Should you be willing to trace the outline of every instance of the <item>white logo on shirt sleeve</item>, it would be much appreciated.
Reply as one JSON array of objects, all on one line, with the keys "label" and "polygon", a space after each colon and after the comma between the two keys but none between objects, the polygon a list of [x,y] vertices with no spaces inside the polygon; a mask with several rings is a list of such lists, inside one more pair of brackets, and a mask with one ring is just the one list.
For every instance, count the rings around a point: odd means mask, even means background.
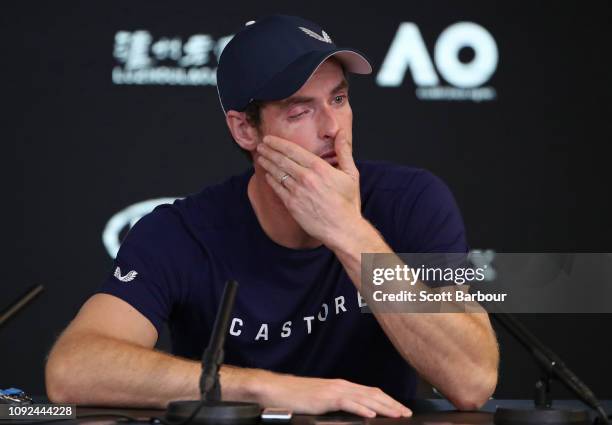
[{"label": "white logo on shirt sleeve", "polygon": [[115,269],[114,275],[117,279],[123,282],[129,282],[135,279],[138,274],[138,272],[134,271],[135,270],[130,271],[122,277],[121,272],[120,266]]}]

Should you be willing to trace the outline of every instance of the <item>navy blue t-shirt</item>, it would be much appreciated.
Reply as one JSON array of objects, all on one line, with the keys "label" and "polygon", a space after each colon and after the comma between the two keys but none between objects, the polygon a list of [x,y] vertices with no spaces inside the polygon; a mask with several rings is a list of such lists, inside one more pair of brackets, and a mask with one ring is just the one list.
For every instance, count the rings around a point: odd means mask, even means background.
[{"label": "navy blue t-shirt", "polygon": [[[247,184],[254,170],[250,170],[169,205],[160,206],[137,222],[123,242],[111,274],[100,291],[123,299],[148,318],[158,331],[167,323],[171,334],[173,354],[199,360],[208,341],[226,280],[231,278],[240,282],[225,348],[225,363],[245,367],[260,368],[303,376],[341,378],[368,386],[377,386],[396,399],[405,402],[414,396],[416,381],[415,371],[397,352],[373,316],[360,311],[361,297],[336,256],[325,246],[309,249],[291,249],[276,244],[262,231],[247,195]],[[467,246],[462,218],[450,191],[441,180],[425,170],[378,162],[359,162],[363,214],[379,231],[394,252],[466,252]],[[131,270],[137,273],[132,280],[124,278]]]}]

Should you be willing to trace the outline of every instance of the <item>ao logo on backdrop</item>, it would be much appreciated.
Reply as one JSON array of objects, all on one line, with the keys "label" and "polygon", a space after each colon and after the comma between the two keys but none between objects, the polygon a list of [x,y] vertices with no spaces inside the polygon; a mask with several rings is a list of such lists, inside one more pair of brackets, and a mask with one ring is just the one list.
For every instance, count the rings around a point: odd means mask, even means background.
[{"label": "ao logo on backdrop", "polygon": [[[384,87],[400,87],[408,70],[416,86],[416,96],[422,100],[465,100],[480,101],[496,99],[496,90],[492,87],[482,87],[492,76],[496,70],[498,62],[498,50],[496,42],[490,33],[480,25],[470,22],[458,22],[446,28],[437,39],[433,53],[433,61],[428,52],[425,43],[417,25],[410,22],[405,22],[400,25],[382,65],[376,79],[378,85]],[[460,59],[460,51],[469,47],[473,52],[473,58],[465,63]],[[447,82],[452,86],[442,86],[438,73]]]}]

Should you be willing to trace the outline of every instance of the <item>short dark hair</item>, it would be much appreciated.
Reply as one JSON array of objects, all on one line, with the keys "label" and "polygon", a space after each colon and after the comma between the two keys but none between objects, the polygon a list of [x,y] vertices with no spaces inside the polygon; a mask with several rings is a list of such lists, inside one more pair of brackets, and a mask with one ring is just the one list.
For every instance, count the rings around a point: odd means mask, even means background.
[{"label": "short dark hair", "polygon": [[249,103],[245,109],[246,118],[250,125],[254,126],[258,131],[261,124],[261,110],[265,102],[260,100],[254,100]]}]

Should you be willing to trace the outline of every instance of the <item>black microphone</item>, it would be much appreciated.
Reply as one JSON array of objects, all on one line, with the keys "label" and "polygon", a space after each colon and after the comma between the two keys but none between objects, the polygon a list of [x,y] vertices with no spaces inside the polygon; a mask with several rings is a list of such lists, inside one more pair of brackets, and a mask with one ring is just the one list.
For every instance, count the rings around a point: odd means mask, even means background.
[{"label": "black microphone", "polygon": [[200,381],[200,389],[203,400],[212,401],[220,401],[221,397],[220,390],[218,370],[223,361],[224,355],[223,346],[224,348],[225,337],[229,327],[230,316],[233,306],[238,285],[236,281],[231,280],[226,283],[222,299],[222,303],[218,311],[209,344],[203,353],[202,362],[202,366],[203,370]]},{"label": "black microphone", "polygon": [[555,378],[560,381],[582,401],[597,412],[601,424],[609,424],[607,414],[593,393],[561,360],[558,355],[546,346],[521,323],[514,317],[507,313],[496,313],[491,316],[506,329],[525,349],[531,353],[545,374],[544,378],[536,383],[535,403],[538,410],[527,410],[499,408],[496,412],[494,418],[495,424],[543,424],[584,423],[589,420],[586,411],[551,409],[552,401],[550,397],[550,379]]},{"label": "black microphone", "polygon": [[0,314],[0,327],[7,322],[19,312],[23,308],[37,296],[42,292],[44,288],[43,285],[34,285],[28,289],[26,293],[16,301],[10,305],[5,311]]},{"label": "black microphone", "polygon": [[234,424],[238,425],[255,423],[260,419],[261,407],[255,403],[232,401],[221,401],[221,389],[219,373],[219,369],[223,361],[224,353],[223,348],[226,335],[229,329],[229,321],[239,283],[233,280],[228,280],[225,286],[220,307],[217,313],[209,343],[203,354],[202,361],[203,365],[200,381],[201,400],[177,401],[168,404],[164,423],[169,423],[173,425],[184,425],[191,422],[206,424]]}]

